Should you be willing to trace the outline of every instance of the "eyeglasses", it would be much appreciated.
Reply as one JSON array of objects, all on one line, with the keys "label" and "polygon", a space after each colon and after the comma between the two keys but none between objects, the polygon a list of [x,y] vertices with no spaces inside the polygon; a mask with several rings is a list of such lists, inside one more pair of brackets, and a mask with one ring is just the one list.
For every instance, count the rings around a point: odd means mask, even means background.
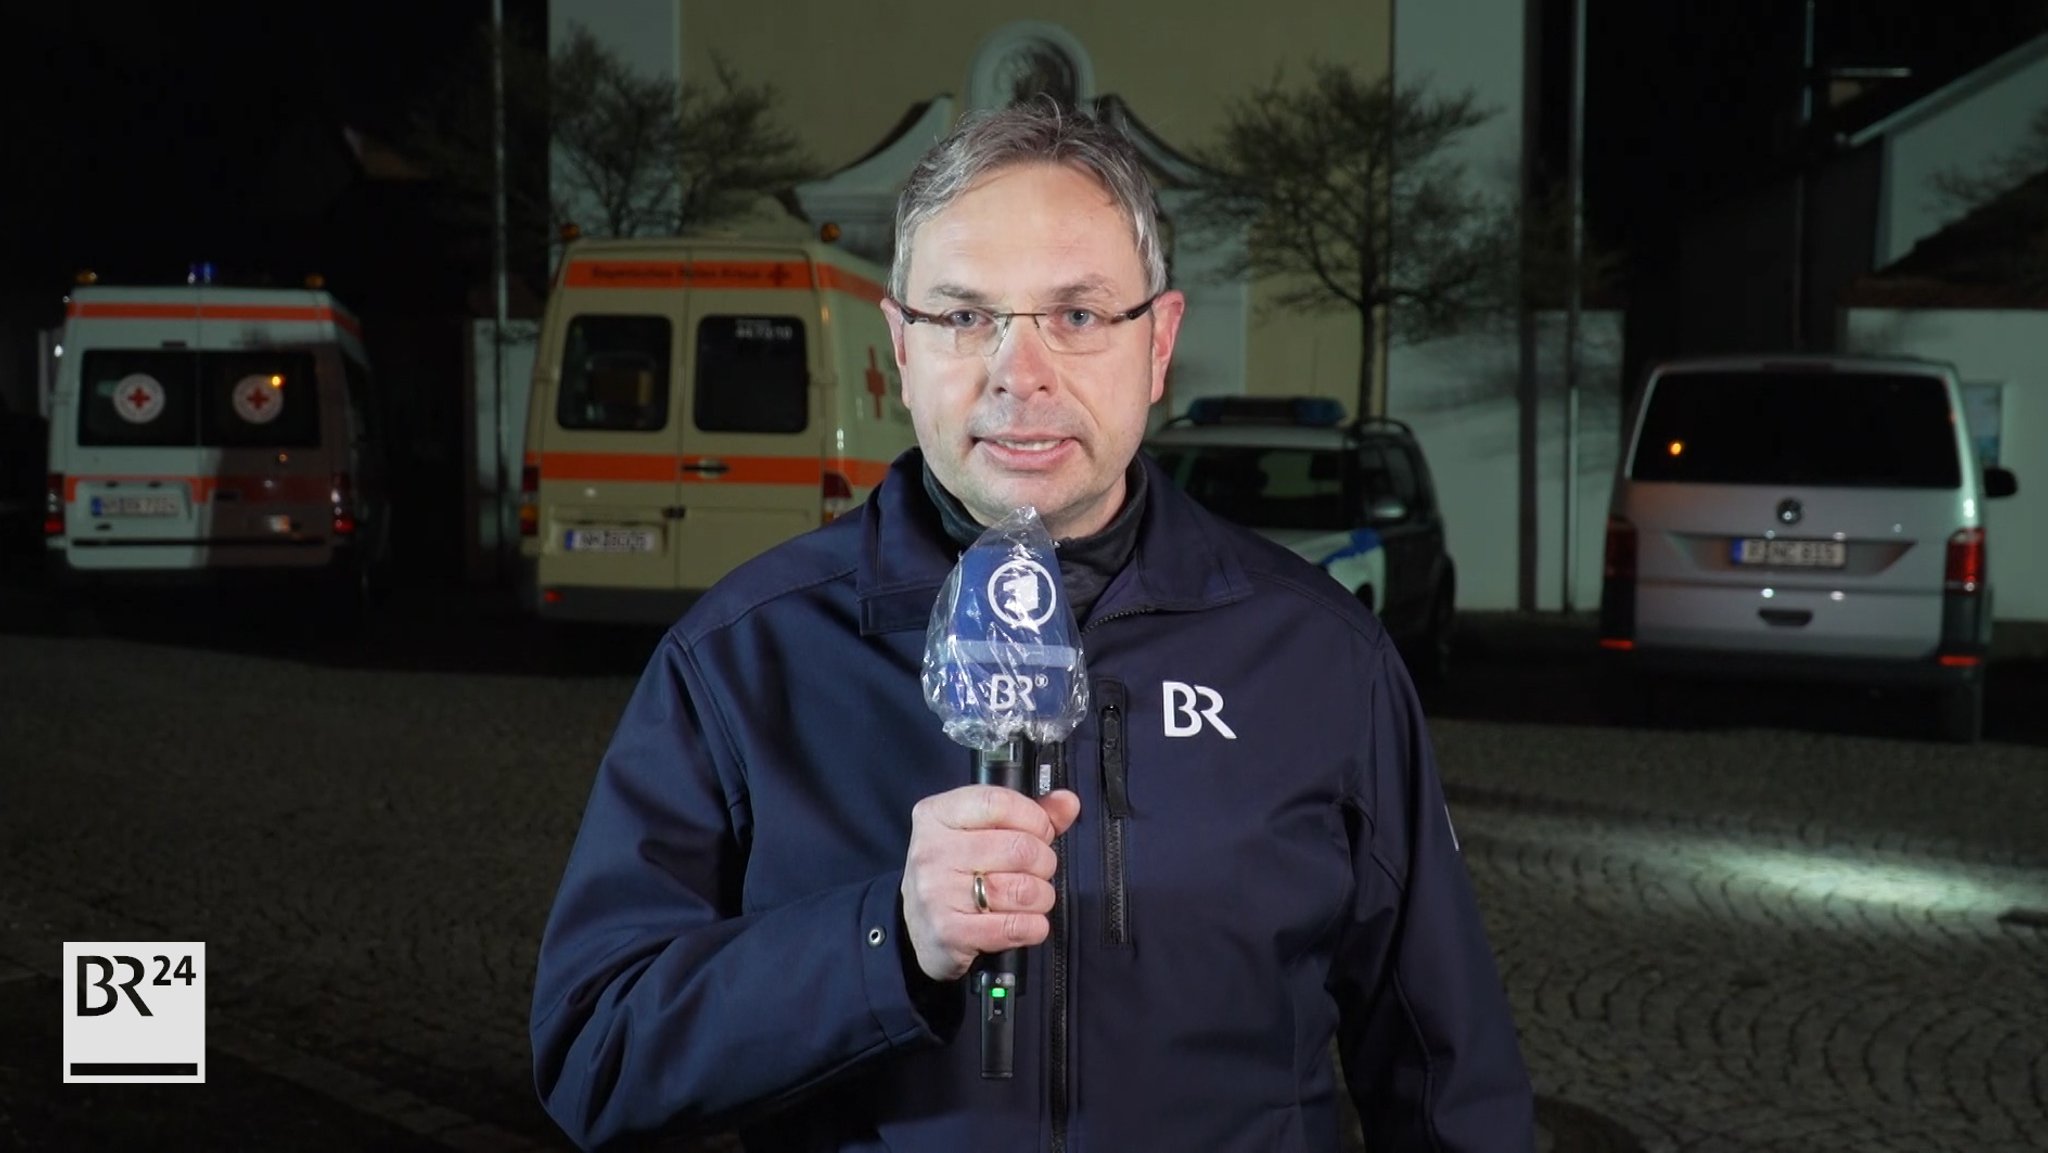
[{"label": "eyeglasses", "polygon": [[1049,350],[1061,354],[1089,354],[1104,351],[1109,345],[1117,325],[1143,317],[1152,308],[1160,293],[1131,308],[1118,312],[1107,312],[1080,305],[1061,305],[1043,312],[1004,312],[975,307],[952,308],[939,313],[925,313],[893,300],[906,324],[929,324],[955,355],[990,357],[999,349],[1012,321],[1019,317],[1030,317]]}]

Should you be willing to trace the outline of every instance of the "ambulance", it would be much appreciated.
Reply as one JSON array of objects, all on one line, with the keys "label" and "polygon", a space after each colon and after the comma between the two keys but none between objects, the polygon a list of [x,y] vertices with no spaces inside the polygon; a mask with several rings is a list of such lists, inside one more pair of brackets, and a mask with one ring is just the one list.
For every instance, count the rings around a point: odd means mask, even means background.
[{"label": "ambulance", "polygon": [[855,509],[916,435],[901,396],[888,328],[879,307],[886,273],[823,239],[777,240],[703,236],[572,241],[566,248],[544,313],[529,401],[520,509],[522,598],[541,620],[670,623],[700,593],[749,557]]},{"label": "ambulance", "polygon": [[87,273],[68,298],[52,392],[44,535],[51,574],[61,587],[77,589],[126,584],[213,584],[253,578],[335,595],[345,607],[360,607],[381,580],[388,553],[383,475],[371,417],[370,366],[357,317],[313,280],[303,289],[216,286],[206,271],[194,271],[183,286],[135,287],[100,285]]}]

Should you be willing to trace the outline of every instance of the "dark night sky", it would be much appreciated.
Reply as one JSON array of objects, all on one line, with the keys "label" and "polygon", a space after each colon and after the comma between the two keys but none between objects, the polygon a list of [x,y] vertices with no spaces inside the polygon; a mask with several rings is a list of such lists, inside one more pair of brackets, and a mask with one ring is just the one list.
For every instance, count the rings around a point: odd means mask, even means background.
[{"label": "dark night sky", "polygon": [[[1639,241],[1666,228],[1673,214],[1738,190],[1788,155],[1797,118],[1805,0],[1589,0],[1587,167],[1589,212],[1611,237],[1633,236]],[[1873,97],[1894,102],[1924,93],[2048,28],[2048,3],[2043,0],[1816,0],[1815,68],[1905,66],[1915,74]],[[1547,125],[1546,149],[1562,166],[1565,121],[1560,107]]]},{"label": "dark night sky", "polygon": [[488,0],[363,0],[341,5],[227,3],[96,2],[13,6],[0,62],[6,90],[10,217],[35,226],[8,229],[2,244],[9,287],[66,282],[73,268],[167,264],[166,276],[230,242],[246,215],[266,158],[275,154],[294,126],[346,122],[391,135],[403,127],[408,106],[489,15]]}]

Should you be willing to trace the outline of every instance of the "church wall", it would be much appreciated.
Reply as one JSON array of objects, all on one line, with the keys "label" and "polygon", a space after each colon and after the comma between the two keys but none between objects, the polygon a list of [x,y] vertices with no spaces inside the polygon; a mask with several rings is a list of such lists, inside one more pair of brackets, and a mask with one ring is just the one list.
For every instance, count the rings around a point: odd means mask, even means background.
[{"label": "church wall", "polygon": [[[1089,0],[1049,0],[1025,12],[1010,4],[959,2],[944,4],[876,3],[857,18],[848,6],[807,0],[779,0],[771,9],[716,0],[681,0],[679,62],[684,79],[709,76],[715,52],[751,81],[775,85],[787,121],[826,170],[842,168],[875,147],[913,104],[947,93],[966,107],[977,87],[972,66],[992,34],[1028,19],[1079,41],[1093,77],[1093,96],[1117,94],[1143,123],[1174,149],[1191,153],[1208,142],[1223,123],[1229,101],[1275,79],[1299,77],[1310,60],[1336,62],[1378,77],[1389,67],[1391,0],[1287,0],[1255,6],[1219,6],[1194,17],[1186,5],[1136,1],[1112,6]],[[1354,313],[1303,315],[1273,309],[1270,286],[1187,285],[1195,292],[1170,409],[1179,410],[1195,395],[1221,392],[1310,393],[1335,396],[1354,406],[1360,347]],[[1201,276],[1200,255],[1182,253],[1178,270]]]}]

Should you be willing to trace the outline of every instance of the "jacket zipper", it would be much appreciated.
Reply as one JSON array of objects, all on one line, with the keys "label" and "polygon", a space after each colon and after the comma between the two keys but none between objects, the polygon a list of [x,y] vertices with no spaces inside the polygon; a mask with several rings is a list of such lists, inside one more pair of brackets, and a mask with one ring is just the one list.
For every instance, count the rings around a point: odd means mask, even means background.
[{"label": "jacket zipper", "polygon": [[[1068,955],[1070,892],[1067,865],[1066,837],[1063,833],[1053,844],[1056,855],[1056,900],[1051,914],[1049,959],[1051,970],[1050,1027],[1050,1069],[1051,1153],[1065,1153],[1070,1103],[1069,1068],[1069,970]],[[1065,743],[1050,748],[1053,787],[1070,788]]]},{"label": "jacket zipper", "polygon": [[[1051,917],[1049,958],[1051,967],[1050,1024],[1050,1108],[1051,1114],[1050,1153],[1066,1153],[1070,1105],[1069,1036],[1069,962],[1068,955],[1070,892],[1066,838],[1064,834],[1053,843],[1056,855],[1056,899]],[[1065,744],[1054,747],[1053,787],[1070,787]],[[1090,621],[1080,629],[1084,633],[1109,620],[1142,614],[1150,610],[1139,609],[1113,613]]]},{"label": "jacket zipper", "polygon": [[1132,942],[1126,875],[1125,852],[1126,822],[1131,812],[1128,788],[1128,745],[1125,728],[1128,695],[1122,682],[1105,679],[1096,685],[1102,704],[1099,717],[1100,759],[1104,805],[1105,940],[1112,947],[1126,947]]}]

